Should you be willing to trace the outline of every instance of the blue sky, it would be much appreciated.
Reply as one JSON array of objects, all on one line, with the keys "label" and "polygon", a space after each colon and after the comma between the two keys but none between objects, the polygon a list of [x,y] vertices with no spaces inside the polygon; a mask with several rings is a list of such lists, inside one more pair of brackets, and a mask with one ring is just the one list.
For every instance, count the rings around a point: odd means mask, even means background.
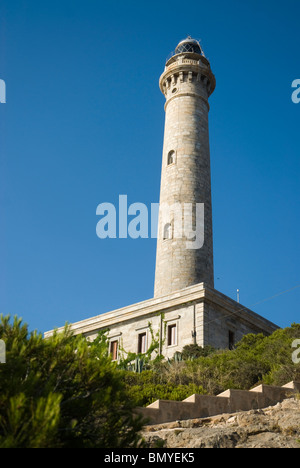
[{"label": "blue sky", "polygon": [[156,239],[99,239],[96,235],[96,207],[103,202],[118,203],[119,194],[128,195],[128,203],[141,202],[149,205],[159,201],[159,194],[164,118],[164,98],[158,87],[158,79],[164,68],[166,58],[180,40],[189,35],[199,39],[216,77],[217,87],[210,99],[210,133],[214,232],[215,288],[236,299],[236,288],[240,289],[240,302],[283,327],[299,321],[300,269],[299,228],[300,184],[299,131],[300,105],[291,102],[292,80],[300,78],[299,55],[299,1],[197,1],[189,3],[155,1],[43,0],[0,0],[0,79],[6,80],[7,103],[0,105],[0,313],[21,316],[31,329],[44,331],[153,297]]}]

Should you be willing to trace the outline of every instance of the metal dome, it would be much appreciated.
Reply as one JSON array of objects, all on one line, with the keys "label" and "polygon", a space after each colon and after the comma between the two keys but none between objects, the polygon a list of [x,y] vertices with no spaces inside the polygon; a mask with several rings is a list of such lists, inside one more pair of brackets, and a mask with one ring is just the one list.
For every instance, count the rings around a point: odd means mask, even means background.
[{"label": "metal dome", "polygon": [[175,54],[178,54],[186,52],[197,53],[195,54],[203,55],[203,53],[200,45],[198,41],[188,36],[188,37],[180,42],[177,46],[175,50]]}]

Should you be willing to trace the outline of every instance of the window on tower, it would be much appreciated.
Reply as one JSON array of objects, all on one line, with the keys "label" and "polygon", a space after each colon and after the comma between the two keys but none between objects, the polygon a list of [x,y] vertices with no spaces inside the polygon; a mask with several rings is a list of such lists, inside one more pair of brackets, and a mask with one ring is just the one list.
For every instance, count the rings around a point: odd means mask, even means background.
[{"label": "window on tower", "polygon": [[163,234],[163,240],[171,239],[172,237],[172,225],[171,223],[167,223],[164,227]]},{"label": "window on tower", "polygon": [[168,166],[175,163],[176,159],[176,155],[174,150],[172,150],[168,153],[167,164]]}]

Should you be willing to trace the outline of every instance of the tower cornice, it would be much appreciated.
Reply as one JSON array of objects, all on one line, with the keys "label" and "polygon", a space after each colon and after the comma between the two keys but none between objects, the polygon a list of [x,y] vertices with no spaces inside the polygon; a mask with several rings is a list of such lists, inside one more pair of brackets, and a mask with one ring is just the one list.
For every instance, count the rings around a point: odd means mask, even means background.
[{"label": "tower cornice", "polygon": [[183,82],[186,77],[189,82],[193,81],[202,82],[207,86],[208,97],[212,94],[216,85],[215,77],[211,70],[209,62],[206,58],[197,54],[189,53],[181,54],[172,57],[167,63],[164,71],[160,77],[159,84],[161,92],[166,96],[166,91],[168,87],[177,82],[178,79]]}]

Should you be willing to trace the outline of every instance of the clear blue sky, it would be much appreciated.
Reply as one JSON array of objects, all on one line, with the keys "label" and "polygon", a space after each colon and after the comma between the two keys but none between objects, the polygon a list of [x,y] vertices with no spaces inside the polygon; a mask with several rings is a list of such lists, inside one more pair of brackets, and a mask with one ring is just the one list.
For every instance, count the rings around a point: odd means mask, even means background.
[{"label": "clear blue sky", "polygon": [[299,321],[300,287],[264,302],[278,293],[300,285],[299,211],[300,201],[300,141],[299,137],[300,105],[291,103],[292,81],[300,78],[299,53],[299,26],[300,4],[298,0],[281,2],[259,1],[156,1],[0,0],[0,79],[6,80],[7,103],[0,106],[0,312],[20,316],[33,329],[44,331],[153,297],[156,239],[99,239],[96,235],[96,206],[103,202],[117,203],[119,194],[128,194],[128,203],[141,202],[148,204],[158,202],[159,194],[164,118],[164,98],[158,87],[158,79],[163,70],[166,58],[180,40],[189,35],[200,40],[218,83],[211,99],[210,128],[216,289],[234,298],[239,287],[241,303],[283,327]]}]

